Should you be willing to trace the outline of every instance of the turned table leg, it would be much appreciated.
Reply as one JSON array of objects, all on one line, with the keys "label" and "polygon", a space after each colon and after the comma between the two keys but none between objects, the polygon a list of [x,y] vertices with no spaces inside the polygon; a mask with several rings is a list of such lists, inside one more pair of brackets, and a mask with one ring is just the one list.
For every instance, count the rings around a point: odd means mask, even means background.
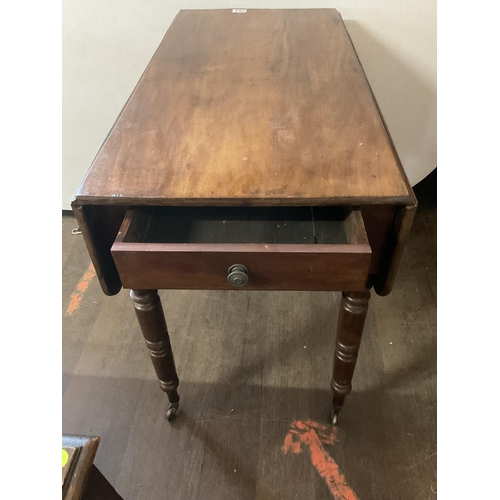
[{"label": "turned table leg", "polygon": [[341,307],[338,321],[333,370],[333,375],[331,383],[331,387],[333,394],[333,410],[331,419],[335,426],[338,422],[338,417],[346,396],[352,389],[351,383],[355,368],[370,297],[370,292],[366,290],[365,291],[349,292],[343,292]]},{"label": "turned table leg", "polygon": [[169,421],[173,419],[179,406],[179,396],[177,390],[179,383],[166,323],[160,299],[156,290],[130,290],[130,297],[132,299],[141,330],[146,342],[156,374],[159,380],[160,387],[167,395],[170,405],[166,413],[166,417]]}]

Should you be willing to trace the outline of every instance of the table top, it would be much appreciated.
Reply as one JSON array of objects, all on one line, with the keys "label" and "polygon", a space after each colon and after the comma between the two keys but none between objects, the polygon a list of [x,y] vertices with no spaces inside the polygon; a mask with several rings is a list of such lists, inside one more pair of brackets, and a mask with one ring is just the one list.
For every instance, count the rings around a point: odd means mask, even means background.
[{"label": "table top", "polygon": [[413,195],[339,12],[333,9],[259,10],[184,10],[179,12],[101,148],[75,196],[74,204],[159,205],[214,205],[413,204]]}]

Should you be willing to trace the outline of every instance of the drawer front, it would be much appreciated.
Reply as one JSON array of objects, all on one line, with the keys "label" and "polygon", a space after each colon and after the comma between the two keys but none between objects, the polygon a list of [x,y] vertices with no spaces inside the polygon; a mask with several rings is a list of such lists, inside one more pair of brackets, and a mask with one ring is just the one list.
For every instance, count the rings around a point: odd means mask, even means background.
[{"label": "drawer front", "polygon": [[[318,252],[317,245],[301,245],[299,250],[284,248],[280,245],[239,245],[246,248],[234,249],[235,245],[220,245],[216,248],[198,248],[204,245],[137,243],[130,249],[131,243],[114,244],[112,252],[124,288],[163,289],[251,289],[274,290],[362,290],[366,284],[371,255],[369,247],[355,251],[351,248],[339,249],[322,248]],[[237,264],[245,266],[248,271],[248,283],[242,287],[235,287],[228,282],[229,267]]]},{"label": "drawer front", "polygon": [[[112,254],[124,288],[136,289],[202,289],[261,290],[361,290],[365,288],[368,277],[371,255],[371,249],[367,241],[361,216],[358,212],[355,220],[351,220],[347,226],[352,232],[348,244],[324,244],[202,243],[160,243],[136,241],[132,233],[141,225],[133,214],[128,215],[112,248]],[[238,273],[244,272],[243,280],[228,280],[229,270],[234,265],[245,266]],[[243,286],[234,286],[247,280]]]}]

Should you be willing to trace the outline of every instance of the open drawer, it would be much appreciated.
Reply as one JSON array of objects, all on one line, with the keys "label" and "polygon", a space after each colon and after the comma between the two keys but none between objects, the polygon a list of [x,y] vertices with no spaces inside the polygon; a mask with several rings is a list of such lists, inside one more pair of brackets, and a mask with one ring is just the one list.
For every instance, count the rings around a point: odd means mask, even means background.
[{"label": "open drawer", "polygon": [[136,289],[245,289],[278,290],[362,290],[366,285],[371,257],[371,251],[360,210],[347,207],[136,207],[128,210],[111,251],[124,288]]}]

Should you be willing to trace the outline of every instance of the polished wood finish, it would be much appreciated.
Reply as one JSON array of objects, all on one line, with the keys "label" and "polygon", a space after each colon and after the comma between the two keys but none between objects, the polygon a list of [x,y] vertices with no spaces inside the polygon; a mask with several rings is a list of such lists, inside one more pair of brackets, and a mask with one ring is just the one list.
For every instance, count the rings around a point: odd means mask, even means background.
[{"label": "polished wood finish", "polygon": [[383,272],[379,274],[374,283],[374,287],[377,294],[383,296],[387,295],[391,292],[397,273],[401,257],[412,226],[416,211],[416,205],[413,206],[397,207],[391,230],[387,238],[384,259],[384,265]]},{"label": "polished wood finish", "polygon": [[177,390],[179,383],[169,336],[161,302],[156,290],[131,290],[130,296],[134,304],[135,312],[151,358],[156,374],[158,378],[160,387],[166,393],[170,403],[179,403],[179,396]]},{"label": "polished wood finish", "polygon": [[241,244],[223,243],[143,243],[146,229],[151,223],[145,210],[130,210],[125,219],[112,250],[113,257],[124,286],[128,288],[195,289],[235,289],[226,281],[230,265],[243,264],[249,269],[249,282],[243,289],[296,290],[363,290],[366,286],[371,253],[360,212],[354,209],[345,220],[346,244],[297,244],[251,243]]},{"label": "polished wood finish", "polygon": [[368,245],[356,252],[348,245],[256,245],[250,244],[240,245],[238,251],[231,245],[135,244],[120,243],[113,246],[113,252],[123,284],[127,288],[196,289],[218,289],[235,290],[227,281],[228,267],[237,264],[244,264],[249,270],[249,281],[244,290],[338,290],[349,287],[355,290],[366,287],[368,269],[371,255]]},{"label": "polished wood finish", "polygon": [[370,274],[374,276],[379,276],[383,271],[383,267],[389,234],[393,225],[394,217],[395,207],[390,205],[369,205],[361,207],[361,211],[367,235],[372,252],[372,258],[370,266]]},{"label": "polished wood finish", "polygon": [[102,288],[106,295],[115,295],[121,290],[122,284],[114,263],[110,250],[127,210],[127,207],[119,206],[94,206],[90,205],[84,206],[73,205],[73,211],[87,247]]},{"label": "polished wood finish", "polygon": [[181,11],[172,24],[98,154],[76,195],[76,203],[97,204],[205,205],[348,204],[377,203],[403,204],[412,202],[411,189],[403,177],[366,79],[340,15],[335,9],[249,10],[244,14],[235,14],[230,10]]},{"label": "polished wood finish", "polygon": [[352,387],[351,383],[355,368],[369,302],[370,292],[367,290],[356,292],[343,292],[341,306],[339,313],[334,357],[333,374],[331,382],[331,389],[333,393],[333,405],[334,411],[338,413],[344,404],[344,399],[351,391]]}]

